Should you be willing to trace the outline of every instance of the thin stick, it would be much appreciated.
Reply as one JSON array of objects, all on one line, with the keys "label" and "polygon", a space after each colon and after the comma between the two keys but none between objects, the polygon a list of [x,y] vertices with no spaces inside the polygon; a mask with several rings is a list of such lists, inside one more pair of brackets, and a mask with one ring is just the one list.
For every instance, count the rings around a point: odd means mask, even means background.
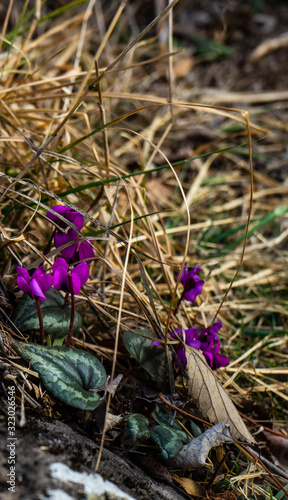
[{"label": "thin stick", "polygon": [[[107,171],[107,175],[111,174],[110,173],[109,164],[110,163],[109,156],[109,150],[108,135],[107,128],[105,127],[102,133],[104,146],[105,162],[106,167]],[[100,81],[98,85],[99,105],[102,122],[102,125],[106,125],[106,118],[105,111],[102,94],[101,83]],[[98,78],[99,74],[99,66],[97,58],[95,61],[95,69],[96,75]]]},{"label": "thin stick", "polygon": [[250,177],[250,185],[249,206],[248,215],[246,225],[244,241],[241,254],[239,263],[235,274],[232,280],[229,285],[227,290],[213,318],[211,325],[215,322],[216,318],[220,311],[224,302],[225,302],[226,298],[232,287],[239,273],[243,263],[246,246],[247,243],[249,226],[251,217],[253,201],[253,190],[254,192],[253,183],[253,174],[252,151],[252,144],[250,123],[249,116],[248,112],[244,112],[243,116],[246,123],[248,139],[249,149],[249,155]]},{"label": "thin stick", "polygon": [[[111,374],[111,384],[113,383],[116,367],[117,358],[118,350],[118,345],[120,333],[121,318],[123,305],[125,286],[126,288],[126,280],[127,270],[131,248],[131,241],[133,233],[133,220],[132,205],[131,208],[131,224],[130,231],[127,248],[124,265],[121,283],[120,299],[119,304],[119,312],[117,320],[117,324],[115,336],[115,340],[113,360]],[[107,418],[112,396],[112,394],[109,390],[107,401],[105,416],[105,420],[104,427],[101,439],[101,443],[99,452],[96,463],[95,472],[98,470],[100,463],[105,440],[107,424]]]}]

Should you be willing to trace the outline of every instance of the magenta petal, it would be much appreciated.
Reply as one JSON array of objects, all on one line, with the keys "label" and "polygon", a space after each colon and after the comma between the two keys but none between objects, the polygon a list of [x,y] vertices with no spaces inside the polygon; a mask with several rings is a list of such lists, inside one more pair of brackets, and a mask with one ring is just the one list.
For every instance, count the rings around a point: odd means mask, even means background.
[{"label": "magenta petal", "polygon": [[30,281],[30,276],[28,271],[25,268],[18,266],[17,265],[16,270],[19,276],[23,278],[25,281],[29,283]]},{"label": "magenta petal", "polygon": [[36,297],[40,299],[38,300],[46,300],[46,298],[41,288],[41,287],[36,278],[32,278],[30,283],[31,295],[35,296]]},{"label": "magenta petal", "polygon": [[89,268],[87,263],[85,262],[83,262],[78,265],[72,270],[72,274],[78,274],[80,278],[80,281],[82,287],[85,284],[89,277]]},{"label": "magenta petal", "polygon": [[61,290],[68,291],[69,287],[68,278],[68,274],[65,270],[61,268],[57,268],[54,273],[53,278],[53,285],[56,290]]},{"label": "magenta petal", "polygon": [[67,262],[71,263],[71,260],[72,262],[77,251],[78,243],[76,243],[74,244],[69,246],[61,251],[62,256],[66,259]]},{"label": "magenta petal", "polygon": [[175,329],[175,335],[173,331],[171,333],[170,331],[170,336],[173,338],[177,338],[176,335],[181,338],[182,336],[182,328],[177,328],[179,329]]},{"label": "magenta petal", "polygon": [[188,346],[199,350],[200,348],[201,350],[201,341],[197,340],[188,340],[190,341],[185,343],[188,345]]},{"label": "magenta petal", "polygon": [[227,365],[231,362],[230,361],[224,354],[216,354],[218,355],[214,356],[213,368],[214,370]]},{"label": "magenta petal", "polygon": [[209,349],[210,351],[213,355],[217,355],[220,349],[220,341],[218,341],[213,347],[212,349],[209,345]]},{"label": "magenta petal", "polygon": [[67,263],[63,258],[60,257],[56,259],[52,267],[53,272],[57,270],[56,269],[60,268],[67,272],[68,272],[68,267],[69,267]]},{"label": "magenta petal", "polygon": [[214,323],[210,328],[210,330],[212,334],[217,335],[218,331],[222,328],[222,322],[221,321]]},{"label": "magenta petal", "polygon": [[[74,268],[71,273],[71,277],[73,293],[76,294],[77,294],[80,292],[81,286],[80,276],[75,272]],[[71,294],[71,290],[70,279],[69,281],[69,290]]]},{"label": "magenta petal", "polygon": [[[67,207],[60,205],[56,205],[52,207],[54,211],[61,215],[66,216],[64,215],[67,210]],[[58,223],[59,219],[56,214],[55,216],[52,212],[48,211],[46,215],[51,221]]]},{"label": "magenta petal", "polygon": [[208,363],[211,369],[213,365],[213,356],[211,352],[205,352],[207,351],[203,352],[204,356],[205,356],[206,360]]},{"label": "magenta petal", "polygon": [[84,216],[79,213],[74,211],[69,212],[71,213],[66,213],[65,216],[70,222],[76,226],[79,231],[82,229],[83,223],[84,218],[82,217]]},{"label": "magenta petal", "polygon": [[185,367],[187,363],[187,361],[185,353],[185,349],[183,348],[179,348],[177,352],[177,355],[182,366]]},{"label": "magenta petal", "polygon": [[[82,215],[73,209],[72,208],[60,205],[57,205],[53,207],[54,211],[76,226],[79,231],[82,229],[84,219]],[[70,224],[66,222],[61,219],[52,213],[53,212],[48,211],[47,213],[47,217],[52,221],[57,223],[60,227],[64,227],[66,228]],[[76,234],[76,238],[77,236],[78,232],[74,230]],[[74,234],[73,237],[74,239]]]},{"label": "magenta petal", "polygon": [[45,293],[52,287],[53,283],[53,278],[51,274],[47,274],[46,277],[46,283],[42,285],[43,292]]},{"label": "magenta petal", "polygon": [[[67,234],[65,233],[56,233],[54,239],[54,243],[56,248],[57,248],[68,243],[68,242],[77,238],[77,233],[73,229],[70,233],[70,230]],[[62,256],[67,260],[73,259],[74,256],[77,251],[79,243],[77,242],[72,243],[71,241],[71,245],[70,245],[66,248],[62,250],[61,251]],[[72,231],[73,232],[72,239],[71,237]]]},{"label": "magenta petal", "polygon": [[55,247],[57,248],[63,245],[64,245],[70,241],[72,242],[73,240],[77,239],[77,235],[78,236],[76,231],[72,229],[73,230],[70,230],[66,233],[62,232],[58,232],[55,234],[54,241]]},{"label": "magenta petal", "polygon": [[189,342],[193,340],[198,340],[198,329],[196,328],[190,328],[185,330],[185,335],[183,335],[183,339],[185,339],[185,344],[186,342],[189,346]]},{"label": "magenta petal", "polygon": [[85,241],[81,242],[78,250],[79,256],[79,260],[82,261],[89,259],[93,259],[95,255],[93,249],[89,243]]},{"label": "magenta petal", "polygon": [[199,294],[201,294],[204,281],[199,278],[197,280],[198,282],[195,281],[193,286],[194,287],[189,290],[185,291],[183,295],[184,299],[191,302],[191,303],[194,302],[194,301]]},{"label": "magenta petal", "polygon": [[17,284],[20,289],[24,292],[26,293],[30,293],[30,287],[26,280],[21,276],[18,276],[17,280]]},{"label": "magenta petal", "polygon": [[31,278],[31,281],[30,286],[31,284],[33,279],[35,279],[39,285],[43,293],[46,293],[51,287],[53,283],[53,279],[51,275],[52,274],[46,274],[45,269],[44,271],[44,266],[42,265],[34,272]]},{"label": "magenta petal", "polygon": [[68,265],[66,261],[62,258],[60,257],[55,260],[55,261],[52,268],[53,272],[53,285],[56,290],[60,290],[61,289],[65,291],[68,291],[69,287],[68,278]]}]

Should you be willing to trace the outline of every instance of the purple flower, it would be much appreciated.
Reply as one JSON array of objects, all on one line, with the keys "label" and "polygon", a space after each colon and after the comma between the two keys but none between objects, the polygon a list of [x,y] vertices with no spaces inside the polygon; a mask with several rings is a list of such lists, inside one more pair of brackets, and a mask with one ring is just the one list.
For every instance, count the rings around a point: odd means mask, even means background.
[{"label": "purple flower", "polygon": [[82,242],[81,242],[78,249],[78,253],[79,261],[83,261],[93,259],[95,255],[93,249],[89,243],[85,241],[84,241]]},{"label": "purple flower", "polygon": [[79,293],[81,287],[85,284],[89,277],[89,269],[87,263],[83,262],[74,267],[69,273],[68,268],[68,264],[63,258],[59,257],[55,261],[52,268],[53,272],[53,285],[56,290],[61,290],[72,293],[70,292],[73,290],[74,295]]},{"label": "purple flower", "polygon": [[53,283],[53,279],[51,275],[46,273],[43,264],[37,269],[35,270],[31,277],[26,269],[17,265],[16,269],[18,273],[17,283],[20,289],[24,292],[30,295],[31,298],[35,300],[46,300],[45,294],[51,287]]},{"label": "purple flower", "polygon": [[[72,208],[60,205],[55,205],[53,208],[54,211],[65,218],[76,226],[79,231],[82,229],[83,225],[83,215],[72,209]],[[53,212],[48,211],[47,216],[50,220],[54,222],[59,226],[65,229],[67,228],[67,224],[58,217],[52,213]],[[78,233],[74,230],[75,234],[76,232],[76,238]]]},{"label": "purple flower", "polygon": [[[63,221],[58,217],[51,212],[47,211],[47,216],[51,221],[56,222],[58,226],[59,226],[65,230],[69,227],[68,231],[63,232],[56,229],[54,240],[55,247],[57,248],[68,243],[69,241],[78,239],[78,232],[74,229],[70,227]],[[80,232],[83,225],[83,216],[71,208],[60,205],[53,206],[53,210],[67,219],[67,220],[75,225]],[[64,258],[68,261],[72,260],[79,247],[79,242],[75,242],[66,248],[61,251]]]},{"label": "purple flower", "polygon": [[210,367],[214,370],[221,367],[229,364],[229,359],[224,355],[219,353],[220,347],[220,342],[217,334],[222,326],[222,322],[217,322],[211,326],[202,330],[198,337],[201,342],[201,349]]},{"label": "purple flower", "polygon": [[[77,231],[70,227],[67,231],[64,232],[56,230],[54,238],[54,243],[56,248],[66,245],[69,241],[71,243],[68,247],[63,249],[60,253],[69,265],[76,262],[94,258],[94,251],[90,244],[85,241],[81,242],[77,241],[78,237]],[[53,210],[64,217],[76,226],[79,231],[81,231],[83,224],[83,216],[71,208],[60,205],[55,205]],[[66,230],[69,226],[55,215],[50,212],[47,212],[47,217],[61,227]],[[77,240],[73,242],[73,244],[72,240]]]},{"label": "purple flower", "polygon": [[[187,262],[186,262],[181,275],[180,281],[184,288],[182,296],[184,299],[192,303],[193,303],[197,296],[201,293],[204,282],[198,275],[201,271],[201,267],[197,266],[188,271]],[[179,275],[178,273],[177,279]]]},{"label": "purple flower", "polygon": [[[200,331],[196,328],[192,328],[188,329],[183,332],[181,328],[175,330],[175,334],[170,332],[171,337],[175,339],[176,335],[183,340],[186,345],[202,351],[209,366],[214,370],[229,364],[229,359],[223,354],[219,354],[220,346],[220,342],[217,333],[222,326],[222,322],[217,322],[211,326]],[[177,355],[181,364],[185,367],[187,363],[184,346],[181,344],[177,350]],[[179,363],[175,362],[177,366]]]}]

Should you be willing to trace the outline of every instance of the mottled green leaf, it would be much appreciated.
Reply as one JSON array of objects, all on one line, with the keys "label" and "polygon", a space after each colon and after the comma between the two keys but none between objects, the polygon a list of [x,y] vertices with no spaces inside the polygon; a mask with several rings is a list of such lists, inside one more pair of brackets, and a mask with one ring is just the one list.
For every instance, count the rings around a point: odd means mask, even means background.
[{"label": "mottled green leaf", "polygon": [[156,404],[156,410],[151,414],[156,422],[161,425],[167,426],[171,429],[176,432],[183,443],[188,443],[191,439],[190,437],[184,429],[178,422],[175,417],[175,412],[170,409],[164,404]]},{"label": "mottled green leaf", "polygon": [[[71,310],[68,306],[63,308],[64,303],[64,299],[61,293],[53,288],[51,288],[46,294],[46,300],[40,301],[40,305],[43,318],[43,322],[45,335],[51,335],[57,338],[63,338],[68,333],[70,322]],[[17,305],[13,318],[13,320],[18,329],[22,332],[29,330],[39,330],[39,320],[35,300],[31,299],[29,295],[23,294]],[[81,316],[75,311],[74,327],[73,332],[78,331],[82,322]]]},{"label": "mottled green leaf", "polygon": [[[139,364],[151,377],[157,384],[161,390],[166,390],[166,381],[165,356],[163,347],[154,345],[152,339],[144,337],[134,332],[126,331],[123,335],[123,341],[125,346],[128,351]],[[139,330],[139,333],[151,337],[151,332],[148,332]]]},{"label": "mottled green leaf", "polygon": [[22,358],[30,365],[32,369],[38,372],[46,388],[57,398],[68,405],[87,410],[94,410],[101,402],[99,395],[94,390],[100,388],[106,381],[107,376],[104,368],[97,358],[89,353],[78,349],[63,347],[54,347],[42,346],[37,344],[16,342],[12,346]]},{"label": "mottled green leaf", "polygon": [[125,428],[122,435],[122,442],[125,444],[131,444],[137,440],[150,437],[150,432],[148,428],[149,423],[148,419],[144,415],[135,413],[125,416]]},{"label": "mottled green leaf", "polygon": [[163,459],[168,460],[172,460],[179,452],[182,448],[183,444],[175,430],[167,425],[162,424],[155,427],[151,433],[151,437],[161,449],[161,454]]}]

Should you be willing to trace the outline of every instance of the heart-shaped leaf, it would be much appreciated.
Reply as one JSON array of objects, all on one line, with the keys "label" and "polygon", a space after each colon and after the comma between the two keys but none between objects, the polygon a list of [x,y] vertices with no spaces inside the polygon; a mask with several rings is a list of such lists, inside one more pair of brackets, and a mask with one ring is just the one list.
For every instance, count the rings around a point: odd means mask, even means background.
[{"label": "heart-shaped leaf", "polygon": [[[70,322],[71,310],[68,306],[63,308],[64,303],[64,299],[61,293],[53,288],[51,288],[46,294],[46,300],[40,301],[40,305],[43,318],[43,322],[45,335],[52,335],[58,338],[63,338],[68,333]],[[13,320],[18,329],[22,332],[29,330],[39,330],[39,320],[35,300],[31,299],[29,295],[23,294],[17,305],[13,318]],[[82,322],[81,316],[75,310],[74,326],[73,330],[78,331]]]},{"label": "heart-shaped leaf", "polygon": [[139,334],[128,331],[124,332],[123,337],[123,341],[125,346],[128,351],[139,364],[151,377],[157,384],[161,390],[165,390],[166,386],[166,381],[165,356],[163,348],[160,346],[154,345],[152,339],[141,336],[141,334],[151,337],[151,332],[139,330]]},{"label": "heart-shaped leaf", "polygon": [[161,449],[162,458],[166,460],[172,460],[179,452],[182,448],[183,444],[179,436],[176,431],[172,428],[165,424],[161,424],[156,426],[151,433],[151,437]]},{"label": "heart-shaped leaf", "polygon": [[156,409],[152,414],[155,421],[160,425],[168,426],[171,429],[177,433],[180,439],[184,443],[188,443],[191,439],[190,437],[181,426],[175,418],[174,411],[162,404],[157,404]]},{"label": "heart-shaped leaf", "polygon": [[122,442],[125,444],[130,444],[134,442],[139,439],[148,438],[150,437],[150,432],[148,428],[149,422],[147,418],[144,415],[135,413],[125,416],[125,428],[122,435]]},{"label": "heart-shaped leaf", "polygon": [[89,353],[78,349],[62,347],[52,347],[42,346],[37,344],[16,342],[12,346],[24,360],[31,365],[32,369],[38,372],[46,388],[57,398],[69,405],[80,409],[91,410],[95,409],[101,402],[100,397],[95,390],[103,386],[106,380],[107,376],[104,368],[97,358]]}]

